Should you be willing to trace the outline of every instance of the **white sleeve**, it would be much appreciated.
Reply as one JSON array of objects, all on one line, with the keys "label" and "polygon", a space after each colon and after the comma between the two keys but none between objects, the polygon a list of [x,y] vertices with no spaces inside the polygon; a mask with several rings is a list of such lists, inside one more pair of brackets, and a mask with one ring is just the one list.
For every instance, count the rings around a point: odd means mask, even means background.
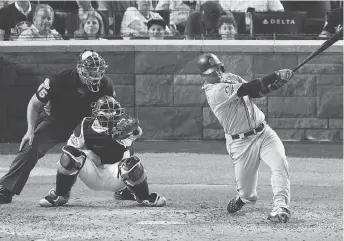
[{"label": "white sleeve", "polygon": [[83,128],[85,118],[84,118],[81,124],[76,127],[76,129],[80,127],[80,135],[78,136],[74,133],[79,131],[74,131],[67,142],[67,146],[68,145],[72,146],[78,149],[85,149],[85,141],[84,137]]},{"label": "white sleeve", "polygon": [[134,7],[130,7],[125,11],[121,25],[121,32],[122,34],[137,33],[137,31],[129,28],[129,25],[136,20],[141,20],[139,11]]}]

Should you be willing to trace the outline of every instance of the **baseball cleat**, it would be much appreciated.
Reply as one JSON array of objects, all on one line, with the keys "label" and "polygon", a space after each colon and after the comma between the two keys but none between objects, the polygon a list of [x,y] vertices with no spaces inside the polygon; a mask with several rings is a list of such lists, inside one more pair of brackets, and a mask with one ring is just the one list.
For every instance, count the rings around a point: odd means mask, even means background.
[{"label": "baseball cleat", "polygon": [[276,223],[285,223],[289,221],[291,215],[290,211],[286,208],[282,207],[277,207],[279,208],[274,208],[270,214],[268,216],[268,220],[269,220]]},{"label": "baseball cleat", "polygon": [[14,194],[10,191],[2,186],[0,186],[0,204],[5,204],[10,203],[12,202],[12,198]]},{"label": "baseball cleat", "polygon": [[135,195],[127,188],[124,189],[120,191],[115,192],[114,194],[114,198],[117,200],[125,200],[136,201]]},{"label": "baseball cleat", "polygon": [[159,195],[160,194],[155,193],[151,193],[149,196],[148,200],[144,200],[140,203],[144,206],[151,207],[162,207],[166,205],[166,198]]},{"label": "baseball cleat", "polygon": [[242,207],[246,204],[239,198],[241,197],[235,197],[231,199],[227,206],[227,211],[230,213],[234,213],[242,209]]},{"label": "baseball cleat", "polygon": [[39,203],[41,207],[52,207],[61,206],[65,204],[69,201],[70,197],[70,193],[68,193],[64,196],[57,196],[56,191],[53,189],[51,189],[46,197],[40,200]]}]

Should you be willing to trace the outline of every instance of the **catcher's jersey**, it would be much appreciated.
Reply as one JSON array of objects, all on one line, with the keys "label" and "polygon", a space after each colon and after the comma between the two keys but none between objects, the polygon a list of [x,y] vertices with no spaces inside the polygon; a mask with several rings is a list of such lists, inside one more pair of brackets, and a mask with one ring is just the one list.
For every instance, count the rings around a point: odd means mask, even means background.
[{"label": "catcher's jersey", "polygon": [[93,117],[87,117],[83,119],[81,124],[76,127],[67,144],[75,147],[82,150],[91,150],[100,157],[102,164],[112,164],[121,161],[123,157],[124,152],[128,150],[129,146],[125,144],[125,142],[113,140],[110,135],[105,134],[102,130],[94,127],[97,120]]},{"label": "catcher's jersey", "polygon": [[237,92],[240,86],[247,82],[241,78],[242,77],[229,73],[224,73],[220,83],[210,84],[206,84],[202,87],[205,91],[208,103],[210,107],[224,129],[225,133],[230,135],[243,133],[257,127],[260,123],[264,121],[265,117],[264,113],[256,106],[248,96],[240,97],[237,96]]}]

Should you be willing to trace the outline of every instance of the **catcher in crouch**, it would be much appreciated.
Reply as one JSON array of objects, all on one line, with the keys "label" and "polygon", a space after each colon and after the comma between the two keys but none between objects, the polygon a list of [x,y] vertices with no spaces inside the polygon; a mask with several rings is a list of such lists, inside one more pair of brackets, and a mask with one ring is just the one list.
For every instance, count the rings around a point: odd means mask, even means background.
[{"label": "catcher in crouch", "polygon": [[49,207],[60,206],[66,204],[70,198],[70,191],[78,176],[83,183],[93,190],[102,191],[118,192],[127,188],[134,196],[136,201],[144,206],[157,207],[165,206],[167,202],[165,198],[156,193],[150,193],[144,168],[139,157],[130,155],[129,149],[133,141],[142,135],[142,130],[138,125],[138,119],[124,115],[124,110],[116,100],[110,96],[103,96],[94,103],[93,110],[93,116],[84,118],[81,124],[77,126],[68,141],[66,146],[62,148],[63,153],[60,158],[56,178],[56,188],[49,191],[48,195],[44,198],[40,200],[40,206],[45,207]]}]

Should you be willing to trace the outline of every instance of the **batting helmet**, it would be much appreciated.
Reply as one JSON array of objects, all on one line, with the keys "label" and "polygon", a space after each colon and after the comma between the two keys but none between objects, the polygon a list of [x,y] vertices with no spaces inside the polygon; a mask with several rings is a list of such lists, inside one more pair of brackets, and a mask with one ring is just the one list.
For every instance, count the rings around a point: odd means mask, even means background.
[{"label": "batting helmet", "polygon": [[198,61],[197,64],[200,71],[201,75],[205,75],[210,74],[219,68],[220,68],[222,72],[224,72],[224,68],[223,63],[219,60],[217,56],[211,53],[207,53],[200,56]]}]

